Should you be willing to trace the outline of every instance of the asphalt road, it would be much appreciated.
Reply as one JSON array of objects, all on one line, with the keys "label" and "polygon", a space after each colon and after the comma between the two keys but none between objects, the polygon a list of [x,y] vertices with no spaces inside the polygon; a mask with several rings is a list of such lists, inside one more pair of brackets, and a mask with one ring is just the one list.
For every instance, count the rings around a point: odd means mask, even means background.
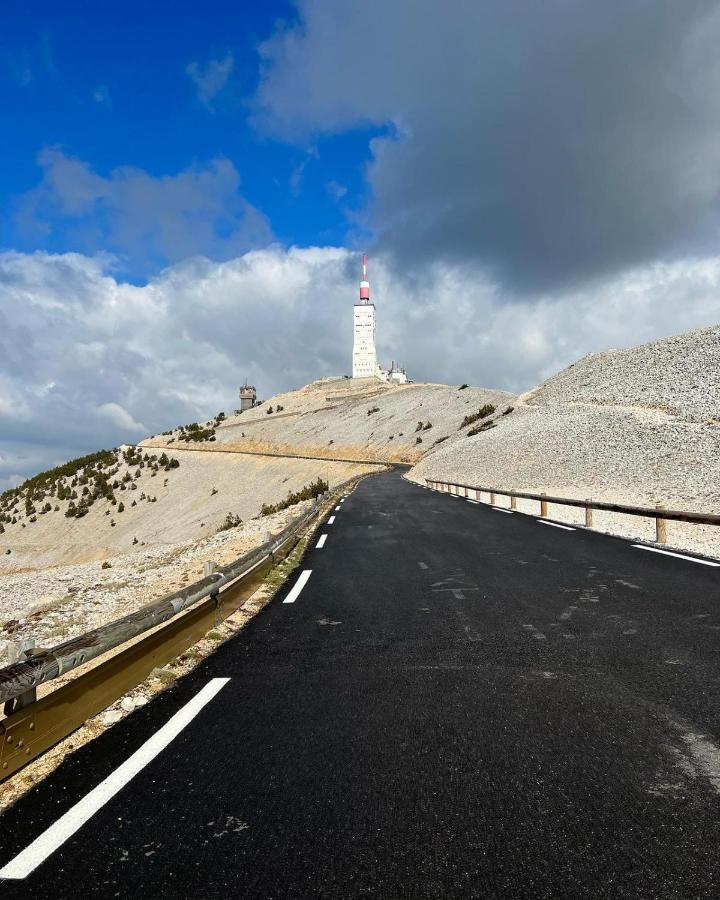
[{"label": "asphalt road", "polygon": [[121,766],[210,683],[218,691],[157,755],[26,877],[3,882],[0,897],[359,897],[404,898],[486,897],[720,897],[720,569],[637,549],[627,542],[581,530],[567,530],[421,489],[394,473],[365,479],[338,509],[322,549],[312,549],[281,593],[244,631],[174,687],[79,751],[0,819],[0,870]]}]

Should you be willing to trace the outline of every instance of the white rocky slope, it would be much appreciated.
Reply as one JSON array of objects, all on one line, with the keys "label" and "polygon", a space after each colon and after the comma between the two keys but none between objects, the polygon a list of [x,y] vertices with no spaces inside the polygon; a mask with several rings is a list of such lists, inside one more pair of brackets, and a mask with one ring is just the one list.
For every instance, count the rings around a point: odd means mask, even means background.
[{"label": "white rocky slope", "polygon": [[[496,427],[467,438],[467,429],[427,454],[410,475],[422,484],[426,478],[453,480],[474,484],[584,498],[712,512],[720,509],[720,327],[711,327],[626,350],[615,350],[587,356],[516,400],[512,414],[493,418]],[[720,529],[671,523],[667,535],[672,544],[720,555]],[[595,513],[595,523],[606,530],[652,538],[652,522]],[[577,520],[578,512],[556,507],[552,511],[553,517]]]},{"label": "white rocky slope", "polygon": [[505,408],[515,397],[506,391],[432,384],[387,385],[374,379],[352,379],[334,378],[314,382],[301,389],[272,397],[260,406],[239,415],[231,415],[215,428],[214,442],[183,444],[178,431],[143,443],[148,447],[191,448],[212,451],[232,449],[263,452],[299,453],[326,458],[368,459],[380,461],[415,462],[440,439],[453,435],[464,417],[486,403]]}]

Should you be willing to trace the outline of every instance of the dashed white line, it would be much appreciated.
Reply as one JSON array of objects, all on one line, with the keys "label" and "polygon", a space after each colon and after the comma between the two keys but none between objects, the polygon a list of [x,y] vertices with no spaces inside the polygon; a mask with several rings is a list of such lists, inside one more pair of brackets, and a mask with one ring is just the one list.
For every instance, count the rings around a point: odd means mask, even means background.
[{"label": "dashed white line", "polygon": [[293,603],[295,602],[312,574],[312,570],[304,570],[301,574],[290,592],[283,601],[284,604]]},{"label": "dashed white line", "polygon": [[419,563],[418,561],[418,566],[422,569],[426,570],[428,569],[428,565],[425,563],[421,561]]},{"label": "dashed white line", "polygon": [[710,561],[682,554],[642,545],[631,545],[635,548],[682,559],[696,563],[712,567],[719,567],[720,563]]},{"label": "dashed white line", "polygon": [[0,870],[0,879],[24,879],[80,829],[83,825],[168,746],[228,682],[229,678],[214,678],[148,740],[111,774],[70,809]]},{"label": "dashed white line", "polygon": [[335,520],[335,516],[333,515],[331,516],[330,516],[328,520],[328,524],[331,525],[333,524]]},{"label": "dashed white line", "polygon": [[571,527],[548,521],[540,519],[535,520],[540,523],[565,530],[573,531],[577,529]]},{"label": "dashed white line", "polygon": [[[512,514],[514,510],[507,509],[500,507],[495,507],[495,506],[491,508],[496,511],[499,511],[504,513],[508,513]],[[552,523],[548,523],[546,524],[550,524]]]},{"label": "dashed white line", "polygon": [[320,549],[324,547],[328,535],[326,534],[322,534],[316,544],[316,549]]},{"label": "dashed white line", "polygon": [[466,498],[468,502],[476,505],[480,505],[480,501],[475,500],[468,498]]},{"label": "dashed white line", "polygon": [[339,511],[340,510],[340,506],[339,504],[335,507],[335,511]]}]

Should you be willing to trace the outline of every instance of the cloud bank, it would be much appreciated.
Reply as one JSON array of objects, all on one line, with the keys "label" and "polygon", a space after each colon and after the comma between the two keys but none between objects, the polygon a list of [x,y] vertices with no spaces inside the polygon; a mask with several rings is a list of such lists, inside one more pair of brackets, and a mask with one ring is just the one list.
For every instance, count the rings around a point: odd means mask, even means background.
[{"label": "cloud bank", "polygon": [[[345,374],[351,370],[352,308],[357,286],[358,255],[337,247],[284,249],[276,246],[250,252],[220,264],[198,256],[169,268],[141,287],[114,278],[112,259],[74,254],[0,253],[0,489],[17,483],[22,477],[68,458],[210,416],[237,407],[237,388],[247,377],[265,398],[278,390],[300,386],[320,376]],[[420,284],[413,278],[397,279],[394,267],[377,258],[371,260],[372,290],[377,304],[379,356],[385,364],[398,359],[416,380],[525,389],[590,351],[642,341],[717,322],[720,318],[720,256],[637,268],[614,280],[558,297],[549,294],[508,306],[497,283],[475,277],[466,268],[437,262]]]}]

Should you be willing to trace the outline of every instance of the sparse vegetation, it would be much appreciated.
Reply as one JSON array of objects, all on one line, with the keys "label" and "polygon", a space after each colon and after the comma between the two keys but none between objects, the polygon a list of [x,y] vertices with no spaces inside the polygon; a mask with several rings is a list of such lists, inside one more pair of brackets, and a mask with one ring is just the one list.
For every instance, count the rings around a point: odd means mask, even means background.
[{"label": "sparse vegetation", "polygon": [[465,416],[460,425],[459,430],[470,425],[479,420],[486,418],[494,413],[497,408],[491,404],[486,404],[479,408],[477,413]]},{"label": "sparse vegetation", "polygon": [[368,416],[379,411],[379,407],[376,406],[369,409],[368,408],[367,414]]},{"label": "sparse vegetation", "polygon": [[109,561],[104,561],[101,566],[101,569],[109,569],[113,567]]},{"label": "sparse vegetation", "polygon": [[468,384],[467,383],[463,383],[463,384],[459,386],[458,390],[463,390],[468,388]]},{"label": "sparse vegetation", "polygon": [[448,439],[449,436],[444,436],[439,438],[435,441],[433,446],[437,445],[443,442]]},{"label": "sparse vegetation", "polygon": [[483,423],[477,427],[472,429],[468,431],[467,436],[473,436],[482,432],[487,431],[491,429],[496,427],[495,423],[491,421]]},{"label": "sparse vegetation", "polygon": [[510,406],[505,410],[503,411],[502,415],[504,416],[509,414],[513,412],[514,408],[515,407]]},{"label": "sparse vegetation", "polygon": [[416,439],[415,443],[418,444],[419,444],[423,443],[422,438],[418,436]]},{"label": "sparse vegetation", "polygon": [[239,515],[235,514],[229,512],[226,517],[222,524],[219,526],[218,531],[224,531],[232,529],[242,524],[242,520]]},{"label": "sparse vegetation", "polygon": [[329,486],[320,476],[317,480],[304,487],[299,491],[289,493],[286,499],[281,501],[276,504],[265,504],[261,507],[260,516],[267,516],[309,499],[312,499],[326,492]]}]

